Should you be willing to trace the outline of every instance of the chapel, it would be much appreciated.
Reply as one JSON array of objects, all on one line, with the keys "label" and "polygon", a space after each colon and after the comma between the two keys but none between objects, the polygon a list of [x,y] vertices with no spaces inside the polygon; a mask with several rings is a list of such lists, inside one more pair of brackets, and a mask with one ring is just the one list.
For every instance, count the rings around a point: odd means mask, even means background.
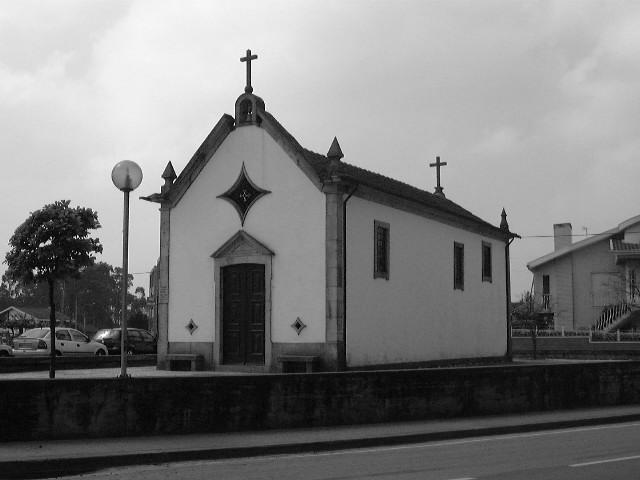
[{"label": "chapel", "polygon": [[437,187],[432,193],[346,162],[337,138],[329,141],[326,156],[306,149],[267,111],[264,100],[253,93],[250,63],[258,58],[249,51],[240,60],[246,64],[247,79],[244,91],[236,100],[234,115],[224,113],[178,176],[169,162],[163,172],[160,192],[141,198],[160,204],[160,255],[158,269],[158,369],[170,368],[172,359],[197,355],[204,369],[255,372],[320,371],[411,366],[446,360],[498,358],[508,355],[509,245],[516,235],[510,232],[503,209],[500,226],[492,225],[447,198],[440,183],[440,168],[447,164],[436,159]]}]

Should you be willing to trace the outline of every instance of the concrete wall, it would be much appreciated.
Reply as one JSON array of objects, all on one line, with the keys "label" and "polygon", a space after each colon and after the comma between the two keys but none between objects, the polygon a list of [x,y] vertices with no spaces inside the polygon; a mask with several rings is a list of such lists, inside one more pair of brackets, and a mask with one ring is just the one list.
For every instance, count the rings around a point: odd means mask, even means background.
[{"label": "concrete wall", "polygon": [[[573,257],[569,255],[552,262],[549,266],[550,270],[544,273],[550,275],[551,308],[555,314],[555,328],[562,328],[573,329],[577,328],[574,315],[574,290]],[[540,277],[540,291],[542,293],[542,281]]]},{"label": "concrete wall", "polygon": [[[354,196],[347,205],[347,283],[346,308],[347,342],[347,365],[354,366],[459,358],[500,356],[506,354],[506,307],[504,242],[451,226]],[[390,230],[390,269],[389,280],[373,277],[374,244],[374,224],[375,220],[388,223]],[[454,241],[464,244],[464,290],[454,290],[453,273]],[[482,241],[492,244],[492,282],[482,281]]]},{"label": "concrete wall", "polygon": [[[171,212],[169,311],[169,343],[175,347],[193,342],[211,345],[215,340],[214,260],[209,256],[241,228],[274,252],[272,267],[271,342],[323,342],[325,331],[325,197],[265,130],[254,126],[234,129]],[[240,173],[243,161],[249,176],[256,185],[271,192],[258,200],[249,211],[242,228],[238,213],[228,201],[217,197],[233,185]],[[299,337],[290,326],[298,316],[307,326]],[[185,327],[191,318],[199,326],[192,336]]]},{"label": "concrete wall", "polygon": [[[118,355],[107,355],[105,356],[62,356],[56,358],[56,370],[84,369],[116,367],[120,367],[122,358]],[[50,360],[48,356],[36,357],[38,356],[30,357],[13,356],[11,357],[0,357],[0,373],[40,371],[48,371],[50,367]],[[128,355],[127,364],[130,366],[151,366],[157,364],[157,356],[153,354]]]},{"label": "concrete wall", "polygon": [[[615,265],[614,256],[610,253],[608,238],[591,246],[573,252],[574,276],[574,306],[575,328],[589,328],[599,317],[605,304],[616,302],[616,298],[620,297],[620,301],[624,296],[624,282],[619,288],[618,283],[623,269]],[[593,287],[599,282],[593,275],[600,277],[608,277],[606,289],[608,294],[604,296],[598,294],[598,289]]]},{"label": "concrete wall", "polygon": [[640,359],[640,342],[616,342],[590,341],[588,337],[538,337],[534,340],[530,337],[514,337],[512,340],[513,354],[518,357],[558,358],[597,359]]},{"label": "concrete wall", "polygon": [[341,373],[270,375],[110,379],[0,380],[0,411],[20,414],[0,416],[0,439],[4,441],[230,431],[285,428],[412,420],[629,404],[640,402],[640,362],[593,363],[532,366],[532,365]]},{"label": "concrete wall", "polygon": [[549,308],[554,314],[554,328],[559,330],[563,327],[570,330],[574,329],[573,303],[572,258],[569,254],[568,256],[552,261],[535,270],[533,274],[533,284],[536,301],[539,308],[542,304],[543,292],[543,275],[549,275],[549,289],[551,297]]},{"label": "concrete wall", "polygon": [[624,241],[628,243],[640,243],[640,222],[637,222],[640,216],[636,216],[620,224],[619,228],[624,229]]}]

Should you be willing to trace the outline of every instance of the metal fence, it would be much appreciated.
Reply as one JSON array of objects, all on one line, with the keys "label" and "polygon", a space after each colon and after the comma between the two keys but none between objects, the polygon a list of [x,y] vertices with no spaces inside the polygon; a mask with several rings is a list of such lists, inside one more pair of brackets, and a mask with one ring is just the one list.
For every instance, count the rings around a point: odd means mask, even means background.
[{"label": "metal fence", "polygon": [[586,330],[586,329],[571,331],[563,328],[559,330],[551,329],[511,329],[511,337],[530,337],[534,336],[539,337],[587,337],[592,342],[640,342],[640,331],[622,331],[618,330],[613,332],[608,332],[601,330]]}]

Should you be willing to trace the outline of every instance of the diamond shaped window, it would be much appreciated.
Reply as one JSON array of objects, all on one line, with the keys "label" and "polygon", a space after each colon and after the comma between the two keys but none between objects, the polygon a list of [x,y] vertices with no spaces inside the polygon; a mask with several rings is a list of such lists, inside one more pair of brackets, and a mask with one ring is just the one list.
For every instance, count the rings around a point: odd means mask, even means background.
[{"label": "diamond shaped window", "polygon": [[218,197],[226,200],[232,204],[240,216],[241,222],[243,226],[247,214],[252,205],[261,197],[271,192],[257,186],[248,176],[244,163],[243,162],[241,172],[232,187]]},{"label": "diamond shaped window", "polygon": [[198,329],[198,326],[191,318],[189,322],[185,327],[189,332],[192,336],[196,329]]},{"label": "diamond shaped window", "polygon": [[303,329],[307,327],[306,326],[298,316],[292,325],[291,323],[291,327],[295,330],[298,335],[300,335]]}]

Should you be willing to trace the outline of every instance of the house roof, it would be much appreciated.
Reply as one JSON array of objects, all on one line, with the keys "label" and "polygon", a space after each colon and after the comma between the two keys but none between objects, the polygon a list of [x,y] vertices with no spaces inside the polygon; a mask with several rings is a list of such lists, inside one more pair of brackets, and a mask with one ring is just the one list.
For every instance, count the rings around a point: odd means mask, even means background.
[{"label": "house roof", "polygon": [[528,263],[526,268],[533,270],[549,262],[553,261],[600,242],[604,240],[609,240],[611,252],[615,254],[624,252],[631,253],[640,253],[640,244],[636,244],[624,242],[620,237],[628,228],[635,224],[640,223],[640,215],[629,218],[622,222],[617,226],[604,232],[574,243],[568,246],[540,257]]},{"label": "house roof", "polygon": [[633,243],[625,242],[620,239],[612,238],[610,241],[610,249],[614,256],[616,264],[626,260],[635,259],[640,258],[640,243]]},{"label": "house roof", "polygon": [[[25,314],[39,320],[49,320],[49,307],[40,307],[22,306],[20,307],[10,306],[1,311],[0,312],[0,316],[12,310]],[[69,317],[65,314],[61,312],[56,310],[56,321],[68,321]]]},{"label": "house roof", "polygon": [[[319,188],[328,180],[336,177],[346,184],[365,186],[377,191],[407,200],[434,213],[440,218],[467,228],[471,227],[485,234],[502,239],[517,236],[487,222],[450,200],[383,175],[352,165],[303,148],[295,138],[266,110],[260,110],[258,114],[260,119],[259,126],[269,132],[276,142],[283,147]],[[156,193],[141,199],[162,203],[169,203],[171,207],[176,204],[227,136],[234,128],[234,117],[224,114],[169,189],[163,188],[163,193]]]},{"label": "house roof", "polygon": [[633,251],[635,252],[640,251],[640,244],[636,243],[629,243],[619,239],[611,239],[611,251],[629,252]]}]

